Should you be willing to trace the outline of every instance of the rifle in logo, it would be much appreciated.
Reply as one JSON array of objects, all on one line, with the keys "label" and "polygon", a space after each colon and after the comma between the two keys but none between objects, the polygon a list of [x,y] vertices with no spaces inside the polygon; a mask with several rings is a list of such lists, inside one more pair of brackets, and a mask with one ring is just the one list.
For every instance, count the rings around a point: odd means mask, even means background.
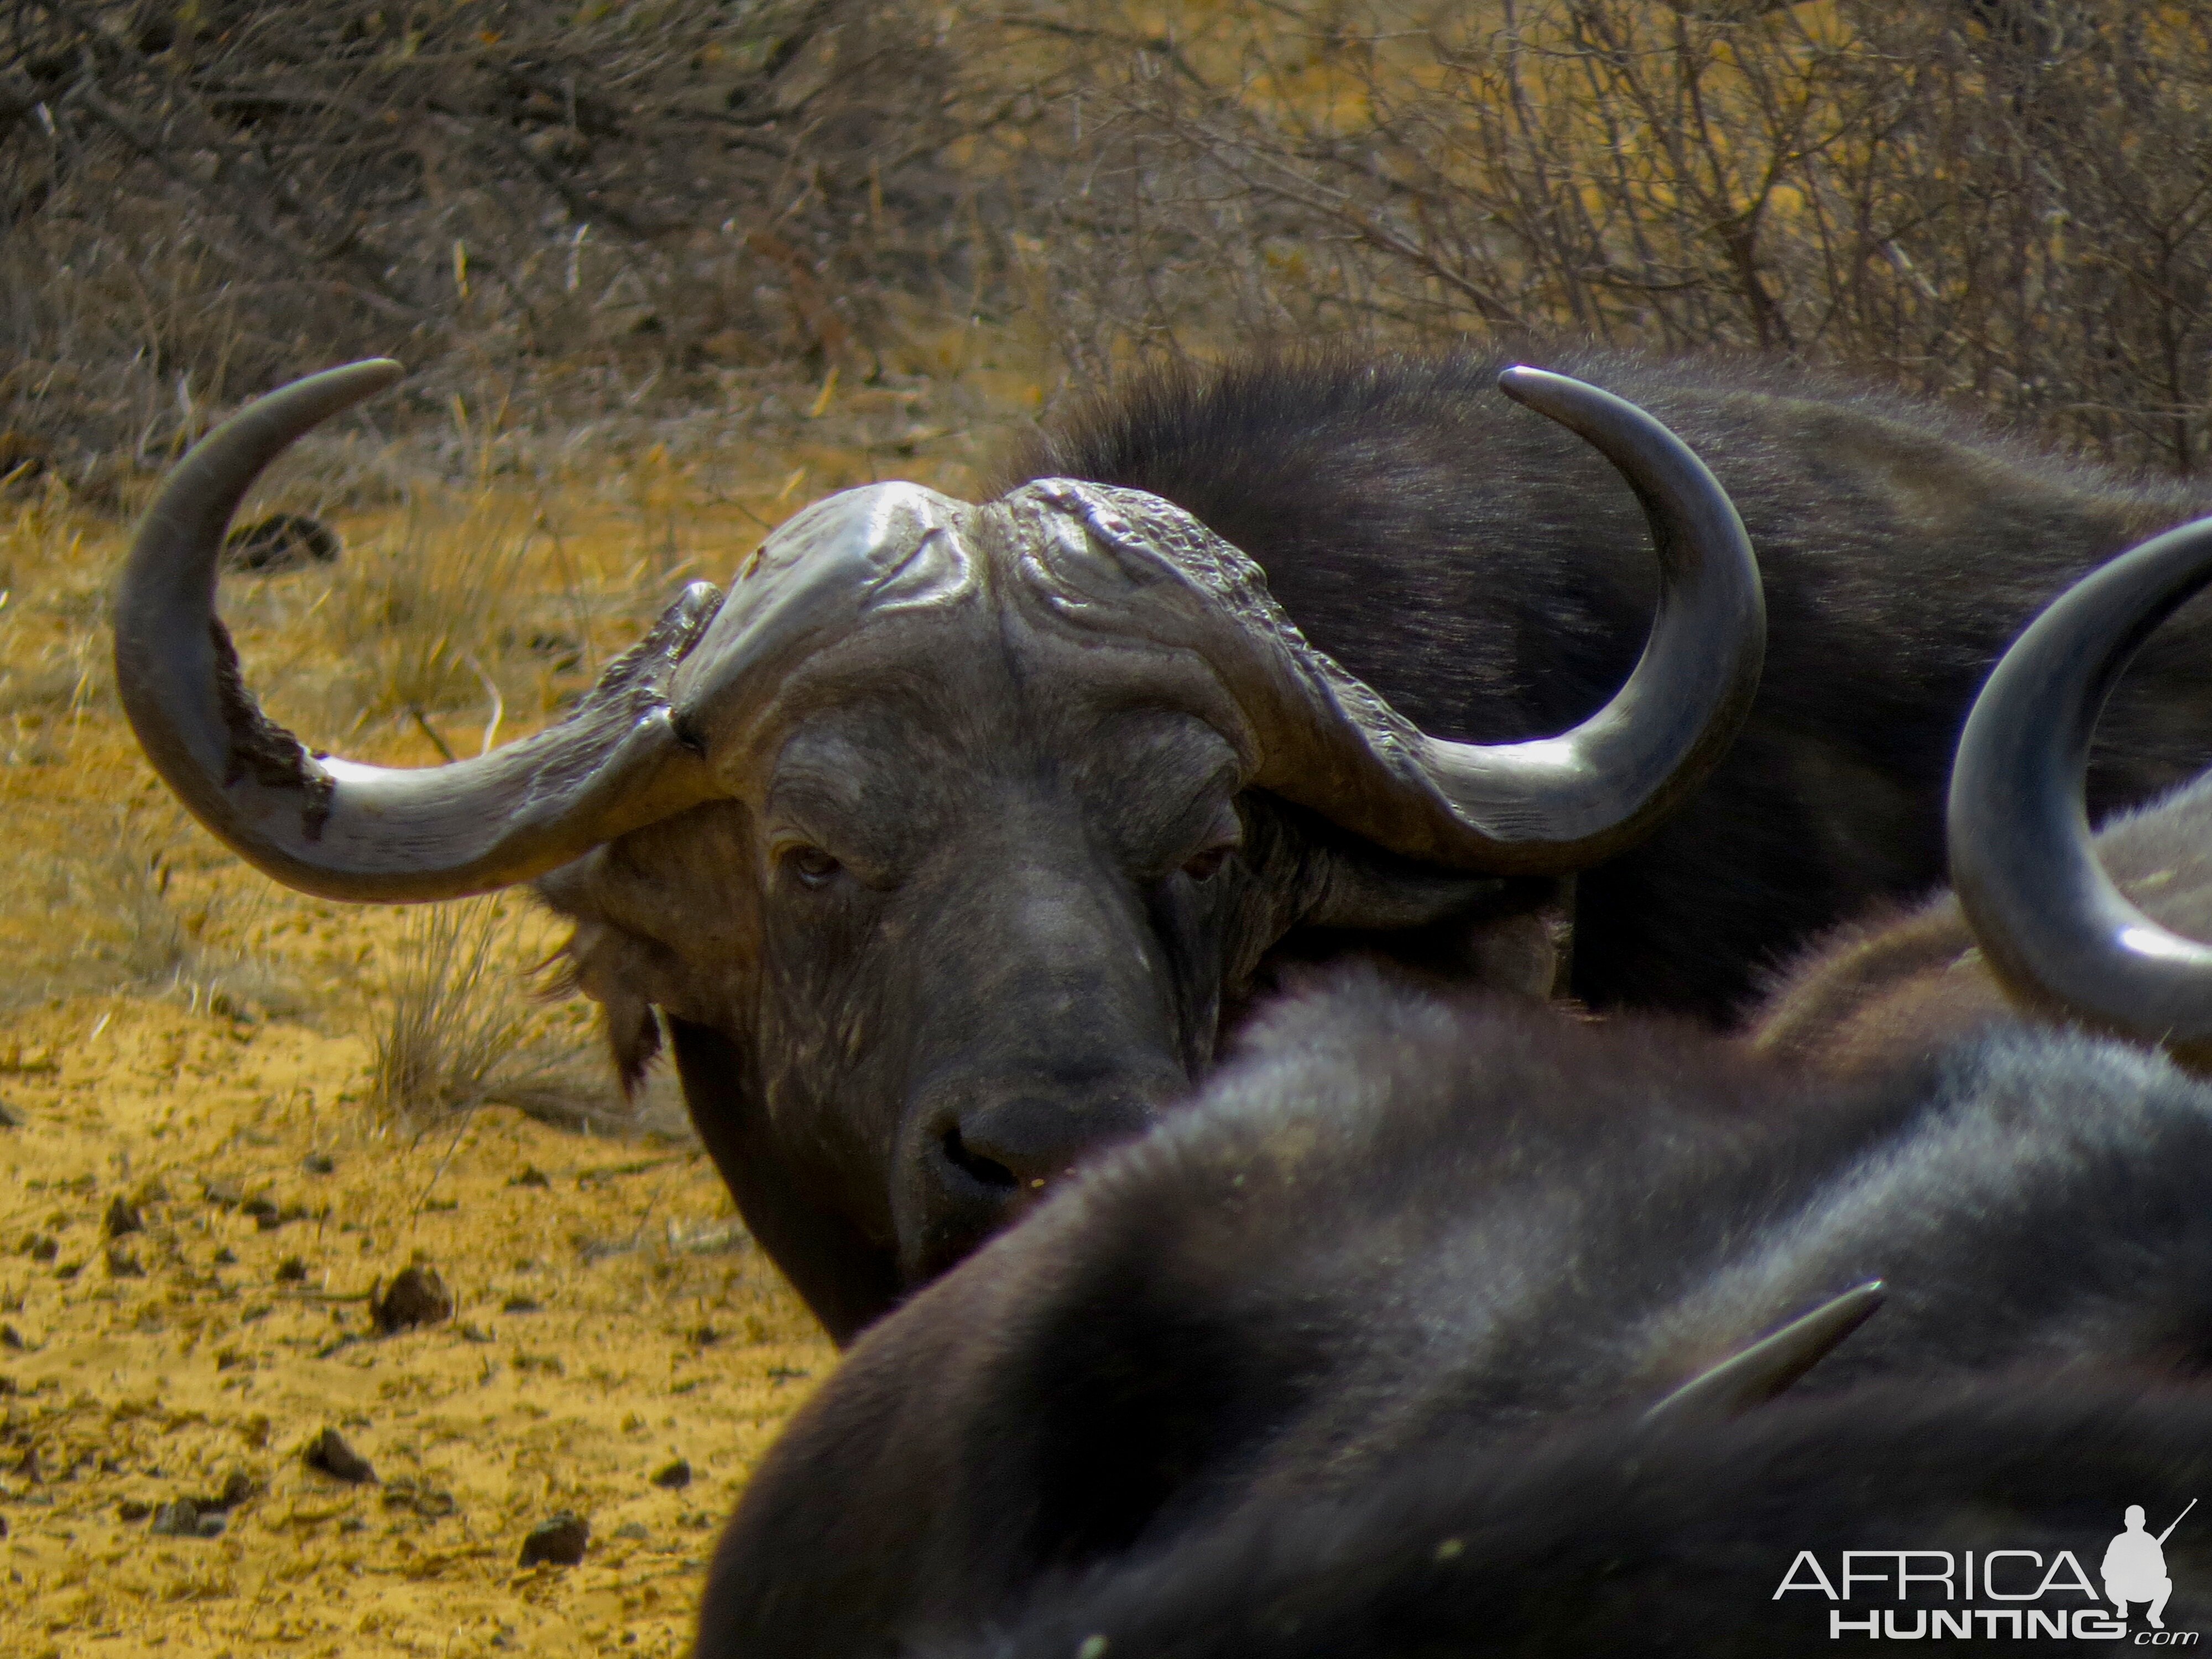
[{"label": "rifle in logo", "polygon": [[2124,1515],[2125,1529],[2111,1540],[2100,1568],[2106,1595],[2122,1621],[2127,1618],[2130,1602],[2148,1602],[2148,1621],[2153,1629],[2164,1629],[2162,1613],[2173,1589],[2163,1557],[2163,1544],[2197,1502],[2194,1498],[2166,1528],[2154,1536],[2147,1534],[2145,1510],[2140,1505],[2130,1505]]}]

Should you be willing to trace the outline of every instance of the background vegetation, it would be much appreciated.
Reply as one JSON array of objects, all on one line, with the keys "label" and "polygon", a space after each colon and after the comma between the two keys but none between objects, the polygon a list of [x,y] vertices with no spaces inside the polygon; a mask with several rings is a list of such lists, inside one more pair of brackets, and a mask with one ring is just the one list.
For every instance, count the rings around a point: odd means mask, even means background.
[{"label": "background vegetation", "polygon": [[[270,1639],[331,1656],[680,1653],[708,1538],[776,1426],[832,1356],[740,1229],[697,1150],[634,1137],[682,1126],[665,1077],[640,1103],[615,1097],[584,1004],[528,993],[557,932],[520,896],[409,911],[329,905],[273,888],[188,822],[143,765],[113,698],[104,607],[132,513],[179,447],[246,397],[331,362],[383,351],[413,369],[403,388],[301,444],[258,494],[342,532],[337,563],[225,579],[221,603],[273,714],[319,744],[385,764],[430,764],[542,726],[695,574],[721,580],[775,522],[833,489],[892,475],[972,494],[1010,425],[1157,352],[1208,357],[1271,336],[1389,346],[1573,332],[1620,344],[1756,351],[1943,398],[2125,467],[2193,475],[2211,446],[2212,15],[2135,0],[0,0],[0,800],[11,848],[0,902],[0,1650],[211,1659]],[[419,1259],[440,1261],[461,1306],[434,1329],[376,1339],[364,1321],[371,1292]],[[514,1570],[520,1531],[556,1507],[595,1517],[584,1568]],[[151,1539],[149,1505],[233,1487],[248,1483],[220,1540]],[[387,1482],[341,1492],[297,1456],[324,1428],[343,1429]],[[663,1480],[680,1455],[710,1487]],[[617,1155],[574,1129],[633,1136]]]},{"label": "background vegetation", "polygon": [[410,383],[415,418],[441,416],[456,389],[539,428],[617,413],[773,402],[782,383],[884,382],[921,368],[915,341],[980,325],[1024,331],[1044,386],[1107,374],[1134,347],[1211,353],[1256,332],[1343,331],[1390,342],[1566,329],[1626,343],[1754,349],[1968,400],[2125,464],[2193,472],[2206,447],[2212,15],[2154,0],[1266,0],[1159,6],[1088,0],[911,5],[888,0],[453,0],[275,4],[235,0],[10,0],[0,43],[0,413],[21,448],[98,495],[120,468],[151,465],[216,410],[313,363],[382,349],[434,371]]}]

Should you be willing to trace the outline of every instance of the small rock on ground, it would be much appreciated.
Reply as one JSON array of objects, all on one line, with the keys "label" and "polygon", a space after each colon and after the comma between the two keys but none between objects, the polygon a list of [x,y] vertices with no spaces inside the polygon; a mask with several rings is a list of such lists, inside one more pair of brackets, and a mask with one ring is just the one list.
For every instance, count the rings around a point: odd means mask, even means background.
[{"label": "small rock on ground", "polygon": [[454,1300],[435,1269],[419,1262],[400,1271],[388,1285],[372,1297],[371,1316],[379,1334],[387,1335],[403,1330],[450,1319],[455,1310]]},{"label": "small rock on ground", "polygon": [[586,1520],[565,1511],[534,1527],[523,1542],[519,1559],[521,1566],[527,1567],[544,1563],[562,1565],[575,1565],[582,1561],[589,1542],[590,1528]]},{"label": "small rock on ground", "polygon": [[179,1499],[161,1505],[155,1510],[149,1531],[153,1535],[183,1538],[212,1538],[220,1535],[226,1527],[226,1518],[220,1511],[202,1515],[194,1501],[188,1499]]},{"label": "small rock on ground", "polygon": [[334,1429],[325,1427],[304,1451],[303,1461],[309,1467],[340,1480],[354,1484],[375,1483],[377,1479],[371,1463],[349,1446]]}]

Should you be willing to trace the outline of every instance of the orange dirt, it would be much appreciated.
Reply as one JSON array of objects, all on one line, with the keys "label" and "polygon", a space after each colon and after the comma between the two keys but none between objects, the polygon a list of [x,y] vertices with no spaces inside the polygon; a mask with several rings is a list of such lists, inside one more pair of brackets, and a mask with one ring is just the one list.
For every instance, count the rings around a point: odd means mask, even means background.
[{"label": "orange dirt", "polygon": [[[547,1127],[501,1105],[409,1116],[372,1106],[371,1053],[410,948],[400,911],[327,905],[276,890],[182,817],[138,755],[112,696],[104,608],[125,533],[74,510],[58,485],[0,517],[0,796],[11,849],[0,884],[0,1104],[17,1124],[0,1128],[0,1647],[9,1659],[238,1659],[264,1650],[333,1656],[676,1655],[685,1650],[705,1561],[751,1467],[835,1357],[818,1328],[738,1227],[713,1169],[687,1138],[592,1136]],[[413,502],[331,513],[348,545],[337,566],[222,586],[247,669],[276,713],[314,742],[387,764],[433,763],[435,744],[474,753],[497,684],[503,741],[540,726],[692,575],[726,580],[768,526],[836,486],[897,475],[970,490],[978,411],[1036,401],[1035,388],[1006,392],[966,379],[855,392],[786,443],[691,460],[579,453],[586,477],[510,477],[480,428],[462,433],[485,457],[472,483],[410,483]],[[447,1321],[386,1337],[371,1329],[369,1293],[417,1260],[435,1267],[459,1304]],[[359,453],[295,458],[248,508],[323,511],[322,490]],[[588,1520],[592,1541],[580,1566],[518,1566],[524,1535],[562,1510]],[[242,1489],[214,1538],[156,1536],[149,1508]],[[558,933],[512,900],[500,936],[505,996]],[[373,1463],[380,1484],[351,1486],[304,1465],[302,1448],[329,1428]],[[529,1014],[533,1037],[589,1058],[593,1011],[575,1000]],[[106,1236],[116,1200],[137,1208],[143,1230]],[[680,1132],[664,1079],[652,1121]],[[653,1479],[680,1458],[693,1474],[680,1489]],[[494,568],[469,566],[498,537]]]},{"label": "orange dirt", "polygon": [[[735,1225],[713,1170],[694,1147],[564,1134],[495,1106],[413,1138],[378,1129],[349,1098],[367,1058],[360,1039],[196,1016],[171,1004],[74,1002],[19,1022],[0,1060],[0,1096],[25,1125],[1,1133],[4,1428],[0,1650],[13,1655],[240,1654],[267,1644],[328,1655],[681,1653],[705,1558],[753,1462],[833,1357],[816,1326]],[[459,1305],[446,1322],[380,1339],[369,1322],[370,1290],[415,1260],[434,1265]],[[219,1492],[235,1472],[256,1487],[215,1540],[157,1538],[122,1508]],[[580,1567],[516,1566],[529,1528],[564,1509],[589,1520],[592,1544]],[[381,1484],[353,1487],[304,1467],[301,1448],[329,1426],[371,1462]],[[108,1239],[102,1220],[115,1198],[136,1200],[144,1231]],[[689,1486],[670,1491],[651,1479],[680,1457],[693,1471]],[[234,1203],[302,1213],[272,1228]]]}]

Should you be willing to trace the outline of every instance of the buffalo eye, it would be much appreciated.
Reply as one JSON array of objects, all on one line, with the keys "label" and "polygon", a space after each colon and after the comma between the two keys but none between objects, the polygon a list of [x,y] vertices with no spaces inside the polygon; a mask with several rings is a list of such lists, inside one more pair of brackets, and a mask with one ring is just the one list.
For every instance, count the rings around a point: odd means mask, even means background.
[{"label": "buffalo eye", "polygon": [[800,884],[810,889],[819,889],[828,884],[842,870],[842,866],[834,856],[817,847],[799,845],[784,854],[784,863]]},{"label": "buffalo eye", "polygon": [[1234,843],[1224,842],[1208,847],[1184,861],[1182,866],[1183,873],[1194,882],[1206,882],[1220,870],[1235,848]]}]

